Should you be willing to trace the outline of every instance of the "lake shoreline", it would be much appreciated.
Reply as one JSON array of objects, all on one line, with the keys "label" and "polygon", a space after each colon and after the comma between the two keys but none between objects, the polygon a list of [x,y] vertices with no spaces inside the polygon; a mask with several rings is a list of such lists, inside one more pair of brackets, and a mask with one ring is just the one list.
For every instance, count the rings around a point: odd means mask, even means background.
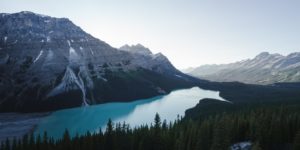
[{"label": "lake shoreline", "polygon": [[[83,107],[67,108],[51,112],[31,113],[0,113],[0,123],[4,122],[0,126],[0,141],[6,139],[6,137],[11,138],[15,137],[20,138],[26,134],[43,135],[46,130],[49,136],[52,136],[57,138],[61,136],[66,128],[71,132],[71,136],[78,132],[81,133],[92,132],[96,129],[104,127],[109,119],[111,119],[115,122],[121,122],[125,121],[133,126],[146,123],[151,123],[156,112],[161,114],[163,118],[169,121],[176,119],[177,115],[184,116],[186,110],[196,106],[196,105],[202,98],[211,97],[218,98],[224,100],[219,94],[219,92],[203,89],[197,86],[184,89],[176,89],[169,93],[145,99],[139,99],[128,102],[113,102],[105,103]],[[136,118],[136,115],[144,114],[142,118]],[[183,108],[177,109],[178,104]],[[92,122],[89,124],[85,124],[85,122]],[[13,124],[12,126],[8,126],[9,124]],[[155,111],[155,112],[149,111],[151,110]]]},{"label": "lake shoreline", "polygon": [[196,106],[199,101],[204,98],[213,98],[223,100],[220,96],[218,91],[213,91],[200,88],[197,86],[185,89],[177,89],[173,91],[168,94],[158,96],[146,99],[140,99],[130,102],[114,102],[75,108],[65,109],[53,112],[50,116],[46,117],[39,125],[37,130],[35,130],[35,135],[39,134],[43,134],[44,131],[47,131],[49,136],[54,137],[54,139],[60,139],[65,129],[68,129],[70,136],[73,137],[78,134],[81,135],[86,134],[87,130],[92,133],[98,131],[100,128],[104,130],[108,120],[110,119],[114,122],[124,122],[128,123],[132,127],[140,126],[140,125],[153,123],[153,120],[156,113],[160,115],[162,120],[166,119],[168,122],[176,120],[178,115],[180,116],[184,116],[186,110]]},{"label": "lake shoreline", "polygon": [[24,135],[34,133],[40,121],[44,118],[50,115],[51,115],[52,112],[46,112],[42,113],[0,113],[0,143],[8,138],[8,139],[12,139],[14,138],[19,139],[23,137]]}]

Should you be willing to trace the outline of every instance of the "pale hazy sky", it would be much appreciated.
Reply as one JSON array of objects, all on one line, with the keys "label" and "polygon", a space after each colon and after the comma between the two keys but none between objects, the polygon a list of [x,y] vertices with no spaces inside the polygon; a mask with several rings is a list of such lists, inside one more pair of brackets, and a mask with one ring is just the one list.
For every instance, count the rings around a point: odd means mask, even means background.
[{"label": "pale hazy sky", "polygon": [[133,44],[140,43],[149,48],[155,53],[160,51],[167,56],[176,67],[183,68],[204,64],[219,63],[228,63],[247,58],[250,58],[263,51],[285,54],[292,52],[300,51],[300,0],[0,0],[0,12],[5,13],[11,13],[25,10],[56,17],[64,17],[68,18],[87,32],[115,47],[119,47],[125,44]]}]

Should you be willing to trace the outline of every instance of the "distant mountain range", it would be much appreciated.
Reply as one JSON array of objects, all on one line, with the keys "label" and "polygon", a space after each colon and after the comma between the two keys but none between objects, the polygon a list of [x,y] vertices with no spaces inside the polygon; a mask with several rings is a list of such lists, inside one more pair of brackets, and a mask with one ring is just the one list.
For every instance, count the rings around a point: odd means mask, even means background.
[{"label": "distant mountain range", "polygon": [[154,54],[147,48],[139,44],[131,46],[125,45],[119,49],[115,48],[83,31],[81,28],[73,24],[69,19],[63,18],[55,18],[24,11],[24,12],[10,14],[4,13],[0,13],[0,111],[46,111],[78,106],[95,104],[116,101],[128,101],[142,98],[146,98],[169,92],[174,89],[188,87],[192,85],[191,78],[177,70],[162,53]]},{"label": "distant mountain range", "polygon": [[300,82],[300,52],[292,53],[286,56],[278,54],[271,54],[267,52],[263,52],[252,59],[249,59],[233,63],[228,64],[214,65],[205,65],[195,68],[190,68],[184,71],[185,72],[193,76],[203,79],[214,81],[226,82],[235,81],[254,84],[270,84],[280,82]]}]

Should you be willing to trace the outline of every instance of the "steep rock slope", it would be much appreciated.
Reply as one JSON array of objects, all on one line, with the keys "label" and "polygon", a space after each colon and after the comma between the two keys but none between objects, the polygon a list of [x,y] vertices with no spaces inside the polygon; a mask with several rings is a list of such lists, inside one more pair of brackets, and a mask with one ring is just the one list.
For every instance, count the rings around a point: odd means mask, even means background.
[{"label": "steep rock slope", "polygon": [[147,48],[140,44],[136,44],[138,45],[134,45],[128,46],[130,45],[125,45],[119,48],[119,50],[129,52],[134,57],[133,62],[140,65],[144,68],[149,68],[147,69],[153,70],[160,73],[167,74],[174,74],[178,76],[178,75],[182,73],[176,69],[171,63],[166,56],[165,56],[161,53],[154,54]]}]

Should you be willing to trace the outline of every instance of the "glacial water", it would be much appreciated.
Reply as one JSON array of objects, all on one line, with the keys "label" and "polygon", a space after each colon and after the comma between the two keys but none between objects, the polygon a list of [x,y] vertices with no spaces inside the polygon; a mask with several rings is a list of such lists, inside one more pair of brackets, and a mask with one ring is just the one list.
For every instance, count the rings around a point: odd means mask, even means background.
[{"label": "glacial water", "polygon": [[67,128],[72,136],[75,136],[77,132],[80,136],[80,134],[84,134],[88,131],[93,132],[97,132],[100,128],[105,129],[106,123],[110,117],[114,123],[119,122],[124,122],[129,123],[131,127],[137,126],[145,124],[150,124],[153,122],[155,114],[158,112],[162,120],[165,119],[169,122],[170,121],[174,121],[178,116],[184,116],[185,110],[194,107],[198,103],[200,99],[205,98],[213,98],[223,100],[219,95],[219,92],[206,90],[201,89],[197,87],[187,89],[175,90],[170,93],[166,95],[154,97],[153,98],[137,100],[132,102],[126,102],[122,103],[116,102],[76,108],[62,110],[54,112],[50,115],[42,119],[38,125],[35,131],[36,134],[40,133],[41,134],[45,131],[47,131],[48,135],[59,139]]}]

